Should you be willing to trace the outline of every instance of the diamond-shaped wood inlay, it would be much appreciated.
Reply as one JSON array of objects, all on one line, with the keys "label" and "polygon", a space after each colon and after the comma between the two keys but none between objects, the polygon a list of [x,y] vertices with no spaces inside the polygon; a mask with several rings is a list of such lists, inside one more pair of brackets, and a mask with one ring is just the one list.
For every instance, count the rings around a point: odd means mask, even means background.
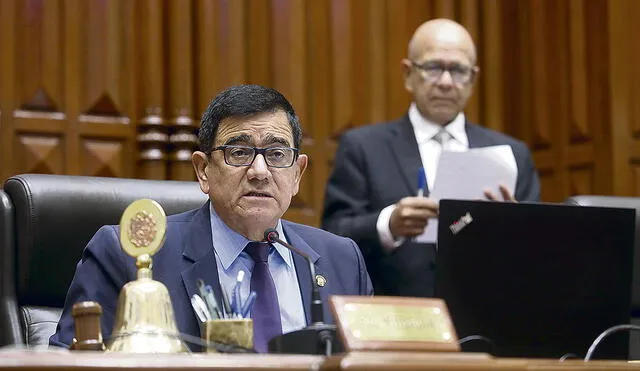
[{"label": "diamond-shaped wood inlay", "polygon": [[103,93],[89,109],[85,112],[87,115],[106,116],[121,116],[121,112],[107,93]]},{"label": "diamond-shaped wood inlay", "polygon": [[58,111],[56,104],[51,98],[49,94],[43,88],[39,88],[35,93],[32,98],[21,106],[21,109],[25,110],[34,111]]},{"label": "diamond-shaped wood inlay", "polygon": [[116,177],[123,176],[123,156],[122,152],[124,147],[122,142],[116,141],[90,140],[85,140],[83,146],[83,153],[82,166],[84,175],[97,176]]},{"label": "diamond-shaped wood inlay", "polygon": [[15,158],[17,163],[16,170],[17,173],[42,173],[59,174],[64,173],[64,150],[62,144],[63,143],[60,137],[46,136],[20,135],[16,138],[18,143],[15,154]]}]

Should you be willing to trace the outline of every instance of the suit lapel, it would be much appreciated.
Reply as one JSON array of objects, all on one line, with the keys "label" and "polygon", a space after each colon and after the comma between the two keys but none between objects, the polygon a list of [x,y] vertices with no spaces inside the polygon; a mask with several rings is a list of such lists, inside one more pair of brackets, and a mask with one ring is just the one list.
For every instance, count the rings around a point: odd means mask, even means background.
[{"label": "suit lapel", "polygon": [[184,285],[190,297],[195,294],[199,294],[197,284],[197,279],[202,279],[207,284],[211,285],[219,305],[222,305],[222,293],[212,241],[212,237],[210,220],[209,201],[196,213],[186,232],[186,242],[183,253],[183,258],[193,264],[181,272]]},{"label": "suit lapel", "polygon": [[478,126],[467,121],[465,123],[465,129],[468,139],[470,149],[475,148],[480,148],[490,146],[494,144],[485,134],[483,130]]},{"label": "suit lapel", "polygon": [[[311,282],[312,279],[309,265],[306,259],[296,253],[292,252],[298,283],[300,288],[307,325],[309,325],[311,320],[310,315],[311,296],[312,286]],[[303,252],[309,255],[314,265],[321,256],[307,244],[293,229],[293,225],[289,222],[283,220],[282,223],[283,230],[289,243],[290,244]],[[324,303],[327,299],[322,289],[320,291]],[[320,274],[316,268],[316,274]]]},{"label": "suit lapel", "polygon": [[399,169],[403,175],[403,178],[409,194],[414,195],[417,193],[418,172],[421,167],[423,167],[418,147],[413,128],[407,114],[393,126],[389,140],[389,144],[395,156]]}]

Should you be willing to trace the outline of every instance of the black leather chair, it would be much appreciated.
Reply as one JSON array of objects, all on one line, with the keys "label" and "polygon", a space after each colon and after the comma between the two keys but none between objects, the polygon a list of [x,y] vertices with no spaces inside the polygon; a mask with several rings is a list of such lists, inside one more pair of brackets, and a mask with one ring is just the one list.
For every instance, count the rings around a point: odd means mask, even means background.
[{"label": "black leather chair", "polygon": [[0,235],[2,267],[0,287],[0,345],[16,344],[39,345],[48,343],[48,339],[55,331],[67,291],[83,249],[92,236],[102,225],[119,223],[122,212],[132,201],[142,198],[150,198],[158,201],[169,215],[200,207],[206,202],[207,196],[201,192],[197,182],[179,181],[163,181],[75,176],[27,174],[11,177],[4,185],[4,192],[0,191]]},{"label": "black leather chair", "polygon": [[[631,321],[633,324],[640,325],[640,197],[599,196],[595,195],[580,195],[568,198],[564,203],[574,205],[604,207],[630,208],[636,210],[635,237],[635,242],[633,268],[632,289],[631,298],[632,302],[631,315]],[[630,359],[640,359],[640,333],[632,332],[630,342]]]}]

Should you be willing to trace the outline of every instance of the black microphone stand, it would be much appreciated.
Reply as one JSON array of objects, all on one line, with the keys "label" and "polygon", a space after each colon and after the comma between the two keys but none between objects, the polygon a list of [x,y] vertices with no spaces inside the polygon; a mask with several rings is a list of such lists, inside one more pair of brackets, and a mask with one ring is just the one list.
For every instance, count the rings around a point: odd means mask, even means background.
[{"label": "black microphone stand", "polygon": [[299,330],[277,336],[269,341],[269,353],[317,354],[329,356],[336,352],[343,352],[343,347],[340,341],[336,341],[336,326],[324,323],[324,318],[323,305],[318,286],[315,279],[315,266],[307,254],[280,239],[278,232],[274,229],[269,229],[265,231],[264,239],[268,242],[272,244],[276,242],[284,246],[302,257],[308,262],[310,271],[312,284],[311,316],[311,325]]}]

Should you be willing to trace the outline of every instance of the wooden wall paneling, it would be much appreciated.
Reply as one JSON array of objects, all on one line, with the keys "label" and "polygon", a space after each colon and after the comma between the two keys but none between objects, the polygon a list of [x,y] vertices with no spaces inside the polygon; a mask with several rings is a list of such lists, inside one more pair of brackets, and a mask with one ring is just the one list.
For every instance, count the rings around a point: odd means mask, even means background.
[{"label": "wooden wall paneling", "polygon": [[434,9],[435,17],[442,18],[456,19],[456,4],[455,0],[434,0]]},{"label": "wooden wall paneling", "polygon": [[[555,155],[556,175],[560,184],[557,197],[551,201],[561,202],[570,191],[572,186],[570,175],[574,168],[585,171],[585,164],[578,158],[572,155],[570,140],[571,117],[570,112],[570,65],[571,61],[569,56],[570,46],[570,39],[568,9],[568,2],[561,2],[546,0],[545,9],[548,23],[543,30],[548,40],[547,44],[548,52],[546,60],[547,66],[547,80],[549,80],[547,93],[550,109],[548,118],[547,129],[551,136],[552,144],[551,152]],[[557,76],[550,80],[549,76]],[[554,30],[551,35],[550,30]]]},{"label": "wooden wall paneling", "polygon": [[[196,54],[196,106],[198,117],[204,112],[210,102],[218,93],[232,85],[250,82],[260,83],[268,85],[270,56],[268,33],[263,33],[268,26],[264,20],[269,18],[269,7],[268,1],[260,1],[250,3],[257,6],[252,13],[248,11],[248,6],[246,0],[231,1],[197,0],[195,13],[197,14],[195,42]],[[256,71],[256,76],[261,76],[255,81],[248,81],[248,71]],[[262,14],[256,14],[258,9],[266,13]],[[247,17],[252,17],[249,23]]]},{"label": "wooden wall paneling", "polygon": [[611,133],[613,146],[612,150],[613,188],[617,194],[630,196],[634,194],[632,172],[629,162],[630,154],[630,127],[632,108],[637,102],[632,101],[631,92],[631,81],[630,77],[633,71],[638,71],[636,67],[631,65],[631,38],[637,38],[630,33],[630,23],[636,21],[634,17],[628,13],[632,10],[629,5],[635,0],[621,0],[619,1],[608,2],[609,68],[609,96]]},{"label": "wooden wall paneling", "polygon": [[144,67],[143,61],[140,57],[141,51],[145,49],[141,46],[141,28],[140,26],[141,6],[138,1],[126,1],[124,7],[124,12],[123,21],[125,26],[123,31],[126,42],[126,60],[129,66],[127,81],[123,82],[128,91],[129,101],[127,107],[127,114],[129,118],[129,130],[130,140],[127,149],[129,152],[127,160],[129,164],[130,178],[140,178],[141,148],[139,140],[140,128],[139,126],[145,114],[143,107],[143,75],[140,70]]},{"label": "wooden wall paneling", "polygon": [[[468,30],[476,45],[477,50],[481,45],[480,32],[479,10],[479,2],[476,0],[461,0],[459,12],[460,14],[460,22]],[[481,113],[480,100],[481,91],[478,88],[478,83],[483,81],[485,79],[484,72],[484,66],[478,66],[482,69],[476,78],[476,83],[474,88],[474,92],[468,102],[465,111],[465,115],[468,120],[476,123],[485,124],[479,120],[481,120],[480,111]],[[476,60],[476,64],[480,64],[478,60]],[[507,34],[510,32],[504,32]]]},{"label": "wooden wall paneling", "polygon": [[15,69],[15,56],[17,51],[16,44],[16,26],[17,20],[16,3],[13,1],[4,1],[0,3],[0,50],[3,50],[0,54],[0,187],[9,176],[13,174],[14,170],[13,153],[13,112],[15,108],[15,95],[17,83]]},{"label": "wooden wall paneling", "polygon": [[[589,121],[592,132],[594,148],[594,194],[613,194],[612,140],[609,115],[609,93],[608,89],[609,83],[609,59],[603,56],[608,49],[608,32],[602,32],[608,28],[607,14],[608,0],[597,0],[595,1],[584,1],[582,5],[585,18],[584,22],[586,43],[586,60],[587,74],[586,86],[587,92],[586,117]],[[592,27],[593,24],[599,24],[599,27]]]},{"label": "wooden wall paneling", "polygon": [[[304,134],[303,144],[307,152],[315,154],[316,144],[311,134],[310,119],[308,107],[309,102],[306,88],[308,84],[308,71],[310,67],[307,62],[309,50],[306,46],[312,47],[308,43],[309,28],[306,21],[310,3],[302,0],[273,0],[271,9],[272,35],[271,43],[273,55],[273,87],[285,95],[294,107],[302,125]],[[294,198],[286,217],[304,224],[319,225],[319,212],[317,202],[313,197],[315,184],[311,182],[315,178],[314,173],[316,168],[310,167],[302,181],[300,191]]]},{"label": "wooden wall paneling", "polygon": [[262,0],[260,1],[252,1],[249,6],[245,6],[246,17],[247,21],[246,26],[247,57],[246,58],[247,80],[253,83],[267,86],[271,86],[272,73],[272,59],[270,58],[271,48],[271,39],[270,9],[271,5],[269,0]]},{"label": "wooden wall paneling", "polygon": [[[355,39],[350,25],[353,20],[352,13],[357,10],[353,8],[353,4],[339,0],[334,0],[330,2],[331,13],[325,16],[324,22],[327,26],[323,33],[311,34],[314,46],[317,41],[325,42],[325,35],[331,35],[331,49],[327,50],[327,54],[331,53],[328,60],[322,59],[315,63],[313,70],[310,74],[317,76],[323,76],[326,80],[331,81],[331,103],[327,105],[325,109],[331,115],[324,120],[329,123],[328,127],[335,133],[341,133],[351,127],[354,113],[354,87],[351,79],[352,73],[358,66],[367,66],[366,54],[359,55],[359,64],[352,64],[355,44],[362,45],[362,39]],[[317,134],[328,136],[328,132],[323,130]],[[314,59],[323,57],[318,52]],[[361,46],[358,51],[362,51]]]},{"label": "wooden wall paneling", "polygon": [[275,88],[282,92],[293,105],[304,127],[308,119],[307,102],[305,93],[306,79],[306,63],[308,50],[306,42],[307,32],[305,20],[306,20],[307,3],[302,0],[272,0],[271,21],[273,25],[271,43],[274,62],[274,69],[273,84]]},{"label": "wooden wall paneling", "polygon": [[[332,85],[332,95],[339,93],[338,87],[347,84],[350,88],[350,115],[345,123],[332,120],[327,123],[324,139],[327,146],[327,153],[332,154],[337,148],[337,141],[341,133],[348,129],[358,126],[367,124],[372,121],[370,104],[373,85],[373,81],[369,77],[373,72],[370,34],[371,24],[370,20],[374,2],[366,0],[354,0],[347,2],[342,2],[335,0],[331,11],[336,12],[339,4],[345,4],[343,11],[347,13],[349,29],[339,32],[332,32],[332,64],[336,65],[339,60],[346,64],[346,70],[348,74],[346,81],[338,82]],[[329,155],[328,161],[329,169],[333,166],[333,156]],[[345,61],[343,57],[346,52],[351,59]],[[385,41],[378,39],[376,43],[381,44]],[[382,28],[379,23],[375,28]],[[340,103],[334,99],[332,102]],[[376,80],[381,80],[379,75]]]},{"label": "wooden wall paneling", "polygon": [[[640,50],[636,47],[630,47],[631,58],[630,63],[636,71],[631,74],[631,102],[635,103],[631,105],[630,140],[630,155],[629,162],[632,169],[632,179],[633,183],[631,187],[632,194],[636,196],[640,196],[640,104],[637,103],[640,102],[640,73],[637,72],[637,68],[640,64]],[[638,42],[630,35],[636,35],[640,34],[640,26],[636,20],[630,24],[632,34],[627,35],[627,45],[632,45]],[[629,14],[636,15],[640,14],[640,5],[636,0],[629,3]],[[632,19],[637,20],[637,18]]]},{"label": "wooden wall paneling", "polygon": [[82,175],[125,177],[130,177],[133,173],[133,163],[129,160],[133,157],[135,142],[135,128],[130,117],[133,110],[131,92],[127,82],[134,78],[132,60],[126,53],[131,50],[127,45],[132,41],[126,38],[128,29],[132,27],[131,18],[127,16],[127,8],[132,5],[126,0],[116,0],[107,2],[83,2],[69,4],[80,25],[78,29],[79,35],[71,35],[70,43],[77,45],[79,68],[75,73],[78,80],[75,93],[79,103],[79,115],[77,120],[78,144],[78,163],[74,164]]},{"label": "wooden wall paneling", "polygon": [[[550,42],[545,31],[551,21],[546,0],[533,0],[528,14],[529,38],[526,42],[530,48],[531,100],[533,109],[530,113],[532,118],[531,125],[531,143],[535,162],[538,168],[543,186],[541,190],[543,199],[557,201],[562,198],[562,186],[559,182],[559,177],[563,167],[558,158],[559,154],[555,152],[551,130],[552,115],[553,111],[551,107],[556,99],[550,86],[551,82],[549,69],[551,56],[549,48]],[[550,177],[554,179],[544,179]]]},{"label": "wooden wall paneling", "polygon": [[531,145],[542,179],[543,201],[560,201],[573,193],[640,194],[640,105],[635,104],[640,93],[640,51],[633,46],[640,27],[634,20],[640,13],[640,2],[632,0],[534,0],[522,1],[500,0],[318,0],[195,0],[184,3],[164,0],[5,0],[0,5],[0,178],[23,172],[126,176],[156,179],[194,179],[189,159],[199,116],[217,92],[235,83],[258,83],[277,88],[290,99],[301,118],[305,133],[303,150],[312,156],[310,166],[288,218],[317,226],[326,179],[330,171],[339,135],[353,127],[394,119],[406,112],[411,97],[404,89],[400,60],[405,57],[408,42],[417,25],[436,17],[453,18],[465,25],[477,43],[481,73],[466,112],[469,119],[513,135]]},{"label": "wooden wall paneling", "polygon": [[[343,106],[350,102],[350,55],[349,41],[351,37],[349,20],[351,11],[349,2],[334,0],[320,0],[307,3],[306,20],[307,31],[305,43],[309,46],[306,57],[307,107],[306,138],[301,151],[309,156],[309,163],[307,171],[303,178],[303,187],[308,189],[313,209],[310,214],[316,218],[315,223],[320,224],[320,215],[328,173],[328,154],[332,151],[328,146],[328,139],[331,128],[337,122],[343,124],[351,119],[348,109]],[[342,103],[336,100],[336,94],[346,100]]]},{"label": "wooden wall paneling", "polygon": [[[527,8],[523,11],[517,2],[501,1],[501,16],[499,22],[503,31],[502,37],[502,53],[503,65],[502,78],[503,100],[503,127],[505,132],[527,143],[530,141],[529,120],[529,104],[531,88],[529,84],[530,74],[527,68],[529,61],[529,29]],[[479,79],[484,80],[484,71],[481,69]]]},{"label": "wooden wall paneling", "polygon": [[218,57],[216,47],[218,37],[217,34],[217,22],[215,21],[217,14],[215,0],[197,0],[196,5],[195,14],[197,14],[195,38],[195,56],[196,74],[195,85],[196,109],[199,118],[217,92],[217,74],[221,58]]},{"label": "wooden wall paneling", "polygon": [[587,83],[588,81],[586,59],[586,34],[584,0],[570,0],[567,4],[569,8],[567,23],[570,35],[569,44],[569,74],[571,87],[570,91],[571,99],[570,143],[580,143],[593,140],[591,122],[588,120],[586,111],[588,90]]},{"label": "wooden wall paneling", "polygon": [[495,1],[489,1],[483,3],[481,10],[482,22],[481,20],[482,48],[480,51],[481,59],[481,63],[484,70],[484,79],[480,86],[480,90],[482,106],[482,119],[481,123],[485,126],[495,130],[504,132],[505,128],[503,120],[504,113],[503,106],[509,97],[503,94],[503,82],[505,78],[505,72],[503,68],[502,45],[502,36],[503,32],[500,21],[501,17],[501,2]]},{"label": "wooden wall paneling", "polygon": [[409,104],[411,100],[410,94],[405,90],[401,66],[401,60],[407,57],[407,46],[415,30],[410,28],[408,24],[408,14],[411,10],[410,4],[410,0],[388,0],[386,3],[386,29],[387,37],[385,46],[386,62],[386,67],[381,73],[386,75],[386,90],[387,88],[385,120],[396,118],[406,113]]},{"label": "wooden wall paneling", "polygon": [[140,114],[141,118],[137,125],[138,159],[136,177],[147,179],[168,179],[168,156],[167,152],[168,136],[168,123],[165,119],[164,105],[165,93],[165,67],[164,25],[163,21],[165,11],[162,0],[141,0],[135,2],[139,23],[134,41],[137,46],[137,55],[139,62],[136,71],[141,80],[138,86],[139,106],[135,108]]},{"label": "wooden wall paneling", "polygon": [[194,109],[195,105],[194,94],[193,41],[194,20],[193,2],[185,2],[167,1],[167,30],[168,74],[169,78],[167,91],[168,95],[167,103],[170,116],[169,124],[171,125],[169,140],[170,147],[169,166],[169,178],[175,180],[195,180],[195,175],[191,161],[191,155],[197,142],[196,131],[196,125],[194,119]]},{"label": "wooden wall paneling", "polygon": [[81,66],[80,61],[80,22],[82,18],[80,11],[81,1],[75,0],[66,0],[64,3],[64,18],[65,22],[64,35],[64,42],[66,46],[64,49],[65,103],[66,135],[66,155],[74,159],[68,164],[65,174],[80,175],[81,171],[77,159],[79,155],[78,126],[78,118],[80,114],[80,90],[81,92],[80,70]]},{"label": "wooden wall paneling", "polygon": [[14,69],[7,91],[13,98],[12,107],[7,110],[7,116],[12,115],[7,140],[12,140],[9,155],[14,158],[11,174],[28,172],[41,173],[61,173],[68,170],[66,160],[68,154],[65,146],[64,103],[62,83],[62,52],[54,46],[61,42],[62,32],[60,19],[62,10],[60,1],[20,1],[13,10],[18,22],[14,36],[17,41],[12,52],[8,53]]},{"label": "wooden wall paneling", "polygon": [[595,190],[595,150],[592,123],[587,116],[587,96],[589,92],[587,85],[588,78],[586,60],[585,5],[583,0],[571,0],[564,5],[563,19],[559,19],[560,24],[566,24],[568,47],[561,50],[566,51],[567,67],[564,71],[569,81],[566,87],[567,100],[569,104],[568,120],[566,125],[564,141],[561,146],[568,149],[569,177],[569,188],[565,194],[569,196],[580,194],[593,194]]},{"label": "wooden wall paneling", "polygon": [[[367,81],[366,83],[369,89],[367,105],[363,106],[363,110],[369,113],[367,122],[358,122],[359,125],[368,124],[385,120],[392,116],[387,113],[387,103],[389,92],[387,84],[387,73],[392,73],[396,72],[402,76],[402,72],[401,67],[396,65],[399,61],[387,63],[387,46],[391,41],[387,29],[389,28],[387,14],[386,0],[370,0],[368,3],[368,12],[362,12],[363,16],[367,18],[365,22],[368,31],[366,37],[367,53],[361,56],[354,56],[354,69],[362,64],[366,64],[368,69],[366,77]],[[397,66],[397,70],[392,71],[394,66]]]},{"label": "wooden wall paneling", "polygon": [[247,35],[246,31],[247,27],[247,13],[250,5],[245,1],[228,0],[228,16],[227,20],[219,19],[220,23],[227,23],[228,31],[227,37],[228,49],[226,53],[221,55],[229,55],[228,63],[229,61],[227,75],[231,78],[223,88],[233,85],[247,82],[247,58],[251,50],[247,48]]},{"label": "wooden wall paneling", "polygon": [[220,60],[216,63],[217,80],[216,83],[216,93],[230,86],[240,84],[246,82],[246,63],[248,50],[247,49],[247,37],[246,32],[247,24],[246,20],[248,6],[246,1],[223,0],[215,2],[215,17],[213,21],[217,26],[216,38],[207,41],[214,42],[217,47],[217,54],[213,57]]}]

